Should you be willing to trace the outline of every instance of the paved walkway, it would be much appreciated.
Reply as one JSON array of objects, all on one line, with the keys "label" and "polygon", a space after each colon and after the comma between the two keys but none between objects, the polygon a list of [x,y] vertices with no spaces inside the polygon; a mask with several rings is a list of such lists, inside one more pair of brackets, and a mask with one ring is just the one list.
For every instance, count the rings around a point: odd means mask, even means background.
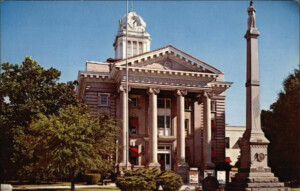
[{"label": "paved walkway", "polygon": [[[13,190],[38,190],[49,189],[47,190],[54,189],[70,189],[70,186],[41,186],[39,187],[13,187]],[[110,187],[114,187],[116,186],[115,183],[111,183],[107,185],[75,185],[75,188],[101,188]],[[195,191],[195,186],[183,185],[180,190],[181,191]]]},{"label": "paved walkway", "polygon": [[[72,187],[70,186],[42,186],[38,187],[13,187],[13,190],[34,190],[51,189],[69,189]],[[99,188],[112,187],[117,186],[113,183],[106,185],[75,185],[75,188]]]}]

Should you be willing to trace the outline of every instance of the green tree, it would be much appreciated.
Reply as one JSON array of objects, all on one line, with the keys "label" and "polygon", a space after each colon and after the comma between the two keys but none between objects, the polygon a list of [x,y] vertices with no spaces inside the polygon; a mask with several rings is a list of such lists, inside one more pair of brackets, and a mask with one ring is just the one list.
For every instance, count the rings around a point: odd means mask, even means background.
[{"label": "green tree", "polygon": [[26,171],[34,172],[34,175],[43,177],[43,179],[61,178],[69,178],[71,182],[71,187],[74,191],[74,179],[79,172],[92,171],[90,170],[111,171],[114,165],[111,156],[115,153],[116,147],[115,141],[118,128],[115,120],[111,119],[106,119],[104,116],[93,114],[92,115],[87,106],[82,105],[78,106],[68,106],[60,110],[58,115],[53,114],[51,115],[38,114],[38,118],[32,122],[28,129],[28,133],[23,136],[19,137],[24,146],[23,147],[23,155],[26,155],[35,159],[35,163],[24,167]]},{"label": "green tree", "polygon": [[0,167],[1,180],[14,178],[19,179],[25,176],[23,166],[31,161],[22,155],[22,146],[23,144],[18,137],[27,133],[27,129],[32,120],[39,112],[46,115],[53,114],[57,114],[60,108],[66,105],[77,105],[78,103],[75,94],[75,87],[73,82],[63,83],[59,83],[60,72],[54,68],[46,69],[42,68],[36,61],[28,57],[26,57],[23,63],[19,65],[15,65],[8,63],[1,64],[0,71],[0,101],[1,149],[0,156],[1,160]]},{"label": "green tree", "polygon": [[279,178],[284,181],[290,181],[299,180],[300,178],[299,174],[300,170],[300,159],[299,155],[300,151],[299,149],[300,141],[300,94],[300,73],[299,69],[297,69],[285,79],[283,83],[283,90],[279,93],[277,101],[270,106],[270,110],[264,111],[263,109],[261,116],[263,129],[267,137],[270,141],[269,148],[269,163],[272,169]]}]

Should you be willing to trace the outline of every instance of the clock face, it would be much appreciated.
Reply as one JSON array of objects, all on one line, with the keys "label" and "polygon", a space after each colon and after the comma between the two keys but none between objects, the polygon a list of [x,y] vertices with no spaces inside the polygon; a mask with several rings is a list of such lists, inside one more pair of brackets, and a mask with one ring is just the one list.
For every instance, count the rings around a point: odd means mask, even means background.
[{"label": "clock face", "polygon": [[142,25],[141,22],[140,18],[136,16],[132,16],[129,21],[128,23],[131,27],[135,28],[141,26]]}]

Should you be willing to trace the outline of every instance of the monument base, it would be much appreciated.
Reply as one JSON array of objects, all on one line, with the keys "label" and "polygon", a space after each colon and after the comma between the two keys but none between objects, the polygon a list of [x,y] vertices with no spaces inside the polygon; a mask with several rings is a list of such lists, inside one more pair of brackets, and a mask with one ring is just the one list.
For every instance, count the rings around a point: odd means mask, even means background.
[{"label": "monument base", "polygon": [[274,174],[270,172],[258,173],[246,173],[240,172],[242,173],[238,173],[236,177],[234,178],[232,183],[231,183],[226,186],[226,190],[231,191],[290,191],[291,189],[287,187],[284,187],[284,183],[279,182],[278,178],[274,176]]},{"label": "monument base", "polygon": [[278,178],[271,172],[271,168],[267,164],[267,148],[268,142],[260,142],[262,141],[251,142],[244,138],[239,141],[239,145],[241,149],[241,155],[240,162],[241,166],[238,173],[234,179],[233,177],[233,182],[227,185],[226,190],[233,191],[290,191],[290,188],[284,187],[284,183],[279,182]]}]

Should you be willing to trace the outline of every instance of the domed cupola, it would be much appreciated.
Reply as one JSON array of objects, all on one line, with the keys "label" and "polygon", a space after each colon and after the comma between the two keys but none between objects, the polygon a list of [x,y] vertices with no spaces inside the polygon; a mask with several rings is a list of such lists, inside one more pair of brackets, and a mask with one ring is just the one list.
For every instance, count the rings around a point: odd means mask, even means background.
[{"label": "domed cupola", "polygon": [[[145,31],[146,25],[144,21],[139,15],[134,12],[129,12],[129,13],[119,20],[119,25],[118,32],[115,39],[113,46],[114,46],[115,54],[115,58],[118,59],[124,59],[126,56],[126,27],[128,27],[128,52],[127,50],[128,57],[131,57],[145,52],[150,51],[150,43],[151,39],[149,34]],[[128,21],[128,23],[125,22]]]}]

